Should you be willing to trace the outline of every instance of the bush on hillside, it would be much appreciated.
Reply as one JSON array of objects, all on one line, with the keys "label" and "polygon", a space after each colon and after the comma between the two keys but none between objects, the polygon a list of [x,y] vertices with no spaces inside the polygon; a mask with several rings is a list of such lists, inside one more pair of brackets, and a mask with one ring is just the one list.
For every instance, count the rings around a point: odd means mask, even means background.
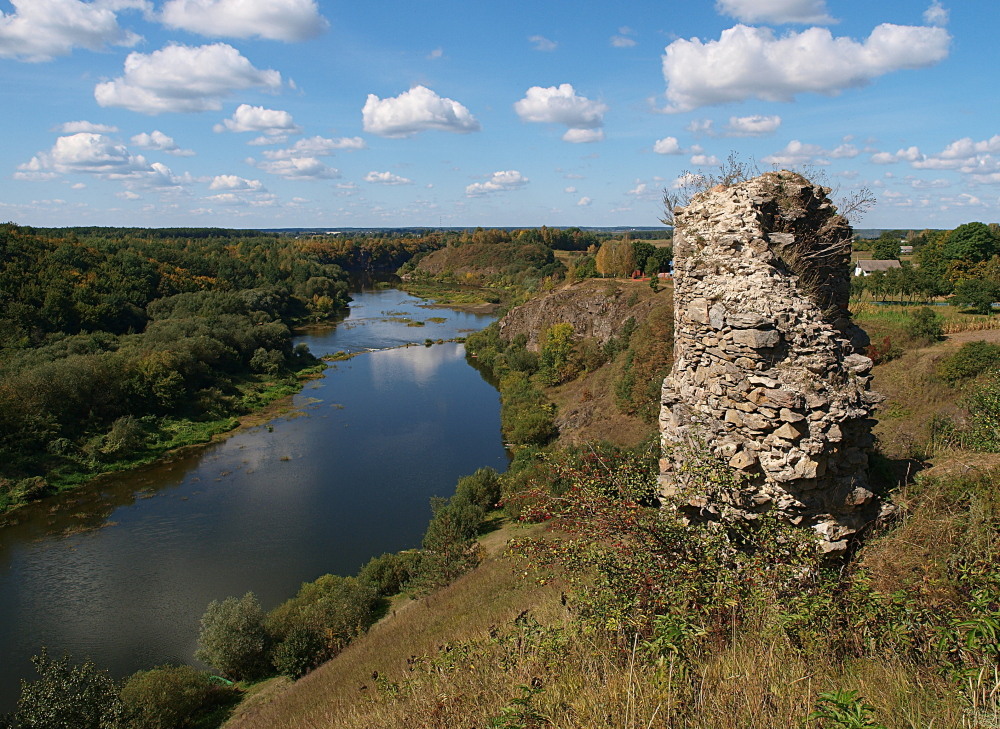
[{"label": "bush on hillside", "polygon": [[230,597],[220,602],[212,600],[201,620],[201,626],[195,658],[211,666],[233,680],[256,679],[267,674],[268,637],[264,627],[264,613],[254,593],[249,592],[241,598]]},{"label": "bush on hillside", "polygon": [[906,325],[906,332],[915,341],[924,344],[930,344],[943,338],[943,318],[929,307],[924,306],[919,308],[911,314]]},{"label": "bush on hillside", "polygon": [[76,665],[68,655],[53,660],[43,648],[40,654],[31,659],[39,677],[32,681],[22,680],[21,691],[13,717],[14,726],[25,729],[122,729],[126,713],[114,681],[106,670],[98,669],[90,660]]},{"label": "bush on hillside", "polygon": [[183,729],[194,726],[198,716],[207,710],[232,700],[237,693],[234,689],[220,685],[211,679],[208,674],[186,665],[173,666],[163,666],[135,673],[126,680],[121,691],[121,698],[130,715],[130,726],[136,729]]},{"label": "bush on hillside", "polygon": [[[303,583],[297,595],[271,611],[265,621],[267,632],[276,647],[271,661],[277,665],[278,661],[284,666],[309,664],[306,670],[336,655],[355,637],[363,632],[374,622],[379,598],[372,584],[354,577],[344,577],[327,574],[312,582]],[[322,638],[317,653],[306,661],[308,647],[315,644],[308,635],[309,631]]]},{"label": "bush on hillside", "polygon": [[396,553],[387,553],[373,558],[361,568],[357,576],[358,580],[370,584],[378,597],[387,597],[398,593],[420,570],[421,555],[419,551],[413,550],[408,550]]},{"label": "bush on hillside", "polygon": [[973,378],[986,372],[1000,368],[1000,345],[992,344],[985,341],[966,342],[959,350],[942,361],[937,370],[939,376],[950,384],[955,384],[960,381]]}]

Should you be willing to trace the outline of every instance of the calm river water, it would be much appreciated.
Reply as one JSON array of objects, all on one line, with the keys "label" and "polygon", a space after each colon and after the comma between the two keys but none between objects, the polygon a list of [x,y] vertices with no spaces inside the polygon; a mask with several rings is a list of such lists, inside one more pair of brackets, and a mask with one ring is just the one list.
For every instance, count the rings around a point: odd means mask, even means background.
[{"label": "calm river water", "polygon": [[[419,301],[396,289],[355,292],[350,315],[338,325],[299,337],[318,356],[339,351],[368,352],[333,366],[295,397],[295,411],[264,426],[242,431],[206,449],[18,511],[19,524],[0,529],[0,713],[13,709],[21,677],[34,676],[29,660],[44,644],[53,654],[69,653],[78,660],[88,657],[118,676],[168,662],[192,662],[200,617],[209,601],[254,590],[267,610],[294,594],[300,583],[326,573],[352,574],[373,555],[417,546],[430,516],[429,497],[451,495],[457,478],[485,465],[501,470],[508,464],[500,436],[498,393],[465,361],[463,345],[452,342],[423,347],[424,339],[446,339],[486,326],[492,318],[419,306]],[[401,318],[425,322],[425,326],[408,326]],[[421,345],[391,349],[409,341]]]}]

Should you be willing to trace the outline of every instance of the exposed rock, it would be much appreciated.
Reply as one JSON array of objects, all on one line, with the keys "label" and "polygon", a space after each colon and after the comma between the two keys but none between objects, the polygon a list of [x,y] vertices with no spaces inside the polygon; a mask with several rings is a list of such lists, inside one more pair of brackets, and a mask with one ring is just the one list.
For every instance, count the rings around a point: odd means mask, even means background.
[{"label": "exposed rock", "polygon": [[[747,182],[707,190],[675,213],[675,333],[673,370],[664,383],[660,421],[665,458],[661,461],[661,487],[687,513],[709,519],[752,520],[765,511],[776,512],[789,523],[811,526],[820,536],[824,553],[843,553],[851,536],[879,514],[880,505],[868,487],[868,456],[872,447],[870,413],[880,397],[867,390],[872,361],[861,353],[867,342],[863,332],[852,324],[848,310],[851,228],[830,203],[827,190],[792,172],[770,172]],[[688,461],[706,455],[738,473],[731,487],[705,488],[686,476]]]}]

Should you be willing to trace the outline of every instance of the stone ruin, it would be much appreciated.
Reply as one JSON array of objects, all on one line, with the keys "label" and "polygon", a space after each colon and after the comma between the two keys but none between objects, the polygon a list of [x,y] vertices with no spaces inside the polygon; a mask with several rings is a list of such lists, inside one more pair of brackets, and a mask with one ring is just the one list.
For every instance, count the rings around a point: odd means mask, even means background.
[{"label": "stone ruin", "polygon": [[[848,309],[852,229],[828,199],[829,189],[814,185],[797,173],[770,172],[748,181],[709,189],[675,212],[675,335],[673,368],[663,384],[660,428],[664,452],[659,483],[662,495],[691,518],[752,521],[768,511],[790,523],[813,528],[820,536],[823,551],[835,555],[845,551],[850,537],[880,515],[880,503],[868,486],[868,459],[873,447],[871,412],[882,397],[869,391],[871,360],[863,354],[868,339],[851,321]],[[698,465],[719,464],[714,486],[693,477]]]}]

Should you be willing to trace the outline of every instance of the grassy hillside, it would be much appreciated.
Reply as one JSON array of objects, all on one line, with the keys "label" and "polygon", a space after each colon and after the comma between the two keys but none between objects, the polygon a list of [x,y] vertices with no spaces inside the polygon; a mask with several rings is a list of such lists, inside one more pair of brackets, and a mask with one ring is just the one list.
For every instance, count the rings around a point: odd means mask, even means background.
[{"label": "grassy hillside", "polygon": [[[575,451],[551,448],[527,460],[519,458],[504,484],[507,512],[530,527],[509,525],[485,538],[483,563],[448,587],[419,600],[399,602],[384,621],[329,663],[288,688],[242,708],[226,727],[597,727],[866,727],[873,728],[980,727],[1000,725],[1000,499],[989,439],[972,440],[985,400],[973,397],[995,383],[1000,348],[964,350],[969,341],[1000,339],[995,330],[968,331],[930,342],[908,327],[911,312],[886,317],[880,311],[882,331],[899,346],[876,367],[876,388],[887,394],[878,431],[882,452],[874,473],[898,508],[898,517],[871,532],[846,565],[819,564],[806,534],[764,521],[756,531],[728,532],[685,524],[666,511],[650,507],[656,446],[632,452],[586,441]],[[607,393],[621,377],[624,357],[614,357],[557,385],[538,387],[564,411],[587,390],[602,388],[605,399],[594,411],[612,412]],[[499,346],[493,356],[516,363],[521,354]],[[703,463],[706,477],[719,477],[710,463]]]}]

